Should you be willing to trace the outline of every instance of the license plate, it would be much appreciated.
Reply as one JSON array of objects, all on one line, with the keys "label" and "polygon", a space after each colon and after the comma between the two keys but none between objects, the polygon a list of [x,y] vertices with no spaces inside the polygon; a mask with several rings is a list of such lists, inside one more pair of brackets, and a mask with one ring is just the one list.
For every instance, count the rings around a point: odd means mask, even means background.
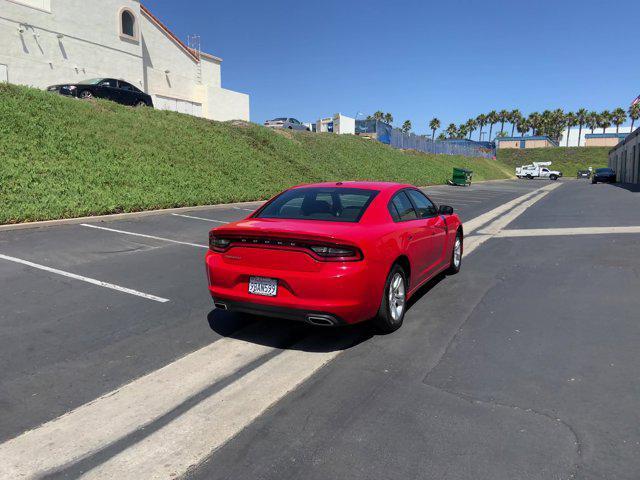
[{"label": "license plate", "polygon": [[274,279],[263,277],[249,277],[249,293],[251,294],[263,296],[276,296],[278,284],[276,279]]}]

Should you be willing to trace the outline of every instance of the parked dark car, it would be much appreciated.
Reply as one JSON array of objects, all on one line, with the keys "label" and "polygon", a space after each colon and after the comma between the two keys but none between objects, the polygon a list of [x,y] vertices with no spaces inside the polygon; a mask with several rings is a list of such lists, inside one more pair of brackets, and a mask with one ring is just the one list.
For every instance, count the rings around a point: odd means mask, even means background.
[{"label": "parked dark car", "polygon": [[87,99],[100,98],[110,100],[124,105],[140,107],[147,106],[152,108],[153,104],[151,96],[143,92],[139,89],[126,81],[109,78],[99,78],[95,79],[86,80],[73,84],[68,84],[54,85],[47,88],[48,91],[57,93],[82,99]]},{"label": "parked dark car", "polygon": [[599,182],[608,183],[616,183],[616,174],[614,170],[610,168],[597,168],[593,174],[592,179],[592,184],[595,184]]},{"label": "parked dark car", "polygon": [[589,170],[578,170],[577,172],[576,179],[585,178],[589,179],[591,176],[591,171]]}]

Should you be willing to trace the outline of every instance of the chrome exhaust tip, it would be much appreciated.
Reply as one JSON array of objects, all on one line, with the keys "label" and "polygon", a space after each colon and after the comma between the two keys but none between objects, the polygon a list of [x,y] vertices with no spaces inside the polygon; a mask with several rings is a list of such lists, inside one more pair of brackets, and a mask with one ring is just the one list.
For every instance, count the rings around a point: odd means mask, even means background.
[{"label": "chrome exhaust tip", "polygon": [[314,325],[321,326],[334,326],[335,322],[329,318],[322,316],[309,315],[308,317],[307,315],[307,322]]},{"label": "chrome exhaust tip", "polygon": [[228,308],[226,304],[222,302],[214,302],[214,306],[218,309],[224,310],[228,310]]}]

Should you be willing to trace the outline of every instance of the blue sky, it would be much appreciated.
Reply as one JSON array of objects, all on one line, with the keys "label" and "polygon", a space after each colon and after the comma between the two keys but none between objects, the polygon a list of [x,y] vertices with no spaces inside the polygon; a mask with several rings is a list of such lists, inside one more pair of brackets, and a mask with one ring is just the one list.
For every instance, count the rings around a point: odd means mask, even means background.
[{"label": "blue sky", "polygon": [[377,109],[393,113],[396,125],[409,118],[417,133],[426,133],[428,120],[437,115],[445,126],[491,110],[518,108],[525,113],[557,108],[572,110],[582,107],[598,110],[626,107],[640,92],[639,29],[640,2],[606,2],[590,0],[471,1],[331,0],[316,1],[300,0],[213,0],[142,0],[145,4],[181,38],[194,33],[201,34],[203,50],[223,58],[223,87],[251,94],[251,119],[257,123],[276,116],[292,116],[306,122],[338,112],[355,117],[356,112],[371,113]]}]

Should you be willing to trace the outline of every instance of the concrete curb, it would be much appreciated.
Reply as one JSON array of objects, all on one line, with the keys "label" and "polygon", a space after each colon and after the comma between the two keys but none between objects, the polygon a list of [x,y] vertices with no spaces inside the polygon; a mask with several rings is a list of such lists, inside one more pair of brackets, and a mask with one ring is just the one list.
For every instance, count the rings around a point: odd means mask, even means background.
[{"label": "concrete curb", "polygon": [[[11,224],[0,225],[0,231],[7,231],[40,228],[64,225],[70,225],[96,221],[100,222],[133,219],[143,217],[175,213],[194,212],[212,209],[221,209],[246,206],[255,206],[264,202],[260,200],[255,201],[220,204],[207,205],[183,207],[135,212],[80,217],[65,219],[50,220]],[[512,179],[497,179],[473,182],[472,184],[496,182],[503,181]],[[428,185],[430,186],[440,186],[439,185]]]}]

